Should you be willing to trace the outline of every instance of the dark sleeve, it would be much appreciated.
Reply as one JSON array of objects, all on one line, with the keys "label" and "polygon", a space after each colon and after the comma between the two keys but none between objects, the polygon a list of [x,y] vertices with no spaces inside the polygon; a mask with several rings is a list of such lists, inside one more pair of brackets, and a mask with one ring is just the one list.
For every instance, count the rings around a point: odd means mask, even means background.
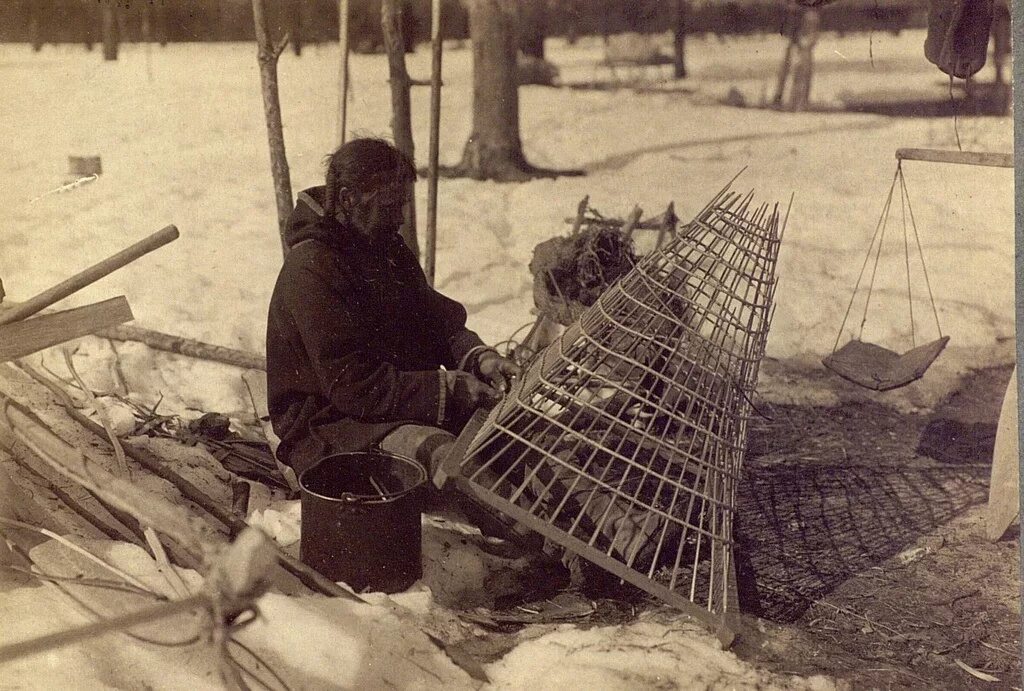
[{"label": "dark sleeve", "polygon": [[439,370],[416,371],[402,371],[383,361],[370,349],[371,337],[367,326],[338,287],[325,275],[327,269],[314,263],[296,266],[295,277],[284,296],[286,307],[294,320],[299,335],[323,393],[343,415],[366,422],[406,420],[438,425],[443,414],[443,375]]},{"label": "dark sleeve", "polygon": [[444,364],[447,368],[452,369],[459,367],[465,355],[475,348],[483,348],[484,344],[477,334],[466,327],[467,313],[463,305],[445,296],[431,288],[427,287],[427,303],[431,311],[435,316],[435,321],[439,326],[440,335],[447,347],[448,357]]},{"label": "dark sleeve", "polygon": [[449,369],[458,368],[467,354],[475,348],[483,348],[484,344],[477,334],[466,327],[467,311],[463,305],[430,287],[415,255],[405,246],[404,242],[398,242],[395,248],[406,270],[415,276],[423,295],[423,302],[433,324],[437,325],[437,330],[447,356],[443,364]]}]

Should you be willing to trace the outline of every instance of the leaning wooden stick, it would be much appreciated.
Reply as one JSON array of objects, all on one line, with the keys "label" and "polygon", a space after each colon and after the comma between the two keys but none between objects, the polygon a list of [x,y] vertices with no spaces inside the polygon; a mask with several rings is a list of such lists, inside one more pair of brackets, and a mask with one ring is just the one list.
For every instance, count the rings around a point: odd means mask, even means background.
[{"label": "leaning wooden stick", "polygon": [[86,269],[7,311],[0,313],[0,325],[18,321],[38,312],[152,251],[178,238],[179,232],[175,226],[169,225],[146,238]]}]

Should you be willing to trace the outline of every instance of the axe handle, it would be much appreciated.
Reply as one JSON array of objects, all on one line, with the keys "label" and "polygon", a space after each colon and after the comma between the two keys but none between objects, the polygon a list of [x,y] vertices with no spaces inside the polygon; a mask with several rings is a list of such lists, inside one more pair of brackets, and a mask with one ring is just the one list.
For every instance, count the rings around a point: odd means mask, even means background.
[{"label": "axe handle", "polygon": [[63,281],[13,308],[0,313],[0,325],[18,321],[35,314],[148,253],[178,238],[179,234],[178,229],[173,225],[169,225],[159,231]]}]

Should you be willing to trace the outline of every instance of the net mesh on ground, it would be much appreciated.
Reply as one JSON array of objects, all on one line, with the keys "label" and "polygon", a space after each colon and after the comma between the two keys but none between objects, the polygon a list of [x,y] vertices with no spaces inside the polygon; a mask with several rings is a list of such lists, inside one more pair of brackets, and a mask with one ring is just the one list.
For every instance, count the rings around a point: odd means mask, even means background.
[{"label": "net mesh on ground", "polygon": [[479,501],[619,577],[710,623],[735,605],[726,591],[731,574],[733,514],[753,394],[771,320],[781,228],[778,205],[752,204],[752,193],[743,196],[725,189],[661,249],[646,256],[535,359],[471,440],[454,479]]}]

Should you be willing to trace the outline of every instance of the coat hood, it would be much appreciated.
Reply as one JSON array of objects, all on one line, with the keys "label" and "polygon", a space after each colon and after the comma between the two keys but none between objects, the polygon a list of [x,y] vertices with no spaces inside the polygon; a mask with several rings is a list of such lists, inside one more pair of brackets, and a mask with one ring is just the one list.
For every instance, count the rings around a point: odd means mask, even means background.
[{"label": "coat hood", "polygon": [[300,242],[311,239],[317,239],[329,244],[336,242],[340,227],[336,220],[326,217],[324,207],[326,189],[323,185],[304,190],[298,194],[295,207],[287,220],[284,239],[286,247],[290,249]]}]

